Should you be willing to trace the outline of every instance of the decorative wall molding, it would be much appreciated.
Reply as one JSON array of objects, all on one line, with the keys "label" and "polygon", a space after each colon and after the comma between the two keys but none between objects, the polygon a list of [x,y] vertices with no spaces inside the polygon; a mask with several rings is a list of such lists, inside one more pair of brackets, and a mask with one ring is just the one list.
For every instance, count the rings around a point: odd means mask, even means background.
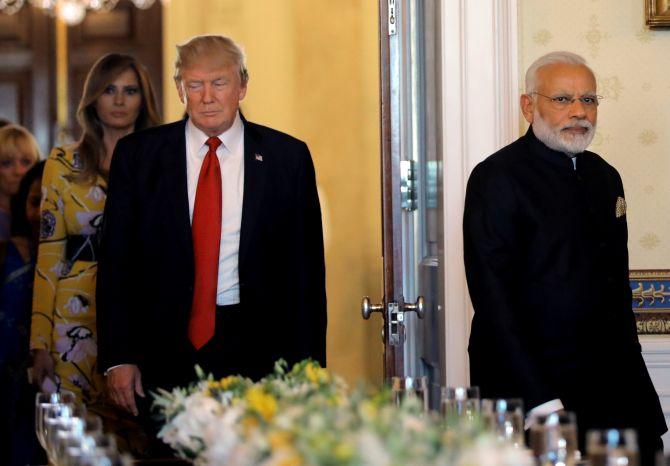
[{"label": "decorative wall molding", "polygon": [[467,385],[469,378],[467,350],[472,310],[467,288],[463,263],[462,218],[466,184],[469,174],[476,164],[518,136],[518,81],[517,0],[494,0],[486,3],[476,0],[442,1],[442,100],[444,202],[445,308],[446,381],[450,385]]},{"label": "decorative wall molding", "polygon": [[638,334],[670,334],[670,270],[630,270],[630,284],[632,292],[632,306],[636,318]]}]

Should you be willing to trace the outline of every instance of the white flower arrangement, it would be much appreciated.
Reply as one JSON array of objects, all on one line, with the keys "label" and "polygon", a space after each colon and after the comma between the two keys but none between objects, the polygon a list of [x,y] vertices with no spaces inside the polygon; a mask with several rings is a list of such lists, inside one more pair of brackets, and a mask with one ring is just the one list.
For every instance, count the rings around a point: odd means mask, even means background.
[{"label": "white flower arrangement", "polygon": [[479,429],[445,429],[443,421],[436,416],[423,413],[419,404],[410,398],[399,407],[392,402],[388,389],[371,395],[359,390],[350,392],[343,380],[308,360],[297,364],[289,371],[285,363],[277,362],[274,373],[256,383],[246,378],[231,376],[217,381],[196,368],[200,380],[189,387],[160,392],[155,397],[155,404],[166,421],[158,436],[174,449],[178,456],[191,461],[197,466],[229,464],[239,466],[468,466],[530,466],[534,463],[527,451],[496,442],[494,438]]}]

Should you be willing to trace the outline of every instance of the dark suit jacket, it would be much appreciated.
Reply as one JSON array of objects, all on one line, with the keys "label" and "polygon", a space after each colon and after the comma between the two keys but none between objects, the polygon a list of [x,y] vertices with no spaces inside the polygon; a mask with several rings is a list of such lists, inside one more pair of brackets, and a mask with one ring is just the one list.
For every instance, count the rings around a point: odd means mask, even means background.
[{"label": "dark suit jacket", "polygon": [[[186,384],[192,380],[175,380],[168,377],[192,350],[187,335],[194,280],[194,262],[187,193],[185,124],[184,120],[131,134],[120,140],[116,147],[111,168],[99,259],[97,295],[99,365],[100,371],[117,364],[132,363],[139,365],[145,380],[150,379],[150,385]],[[245,322],[239,329],[247,343],[239,349],[252,366],[247,373],[257,376],[271,371],[275,360],[281,357],[291,362],[311,356],[325,366],[326,308],[324,257],[320,209],[312,160],[305,143],[275,130],[244,121],[244,188],[239,259],[240,298]],[[195,377],[193,370],[189,368],[190,379]]]},{"label": "dark suit jacket", "polygon": [[625,197],[618,172],[596,154],[587,151],[578,155],[576,171],[568,157],[545,146],[529,129],[527,134],[482,162],[473,171],[468,182],[464,218],[464,243],[467,280],[475,311],[469,347],[472,385],[480,385],[482,397],[523,397],[527,410],[552,399],[561,399],[567,410],[576,411],[581,429],[596,426],[609,427],[630,426],[661,434],[666,428],[659,401],[642,358],[634,319],[628,273],[627,230],[625,215],[616,216],[617,199]]}]

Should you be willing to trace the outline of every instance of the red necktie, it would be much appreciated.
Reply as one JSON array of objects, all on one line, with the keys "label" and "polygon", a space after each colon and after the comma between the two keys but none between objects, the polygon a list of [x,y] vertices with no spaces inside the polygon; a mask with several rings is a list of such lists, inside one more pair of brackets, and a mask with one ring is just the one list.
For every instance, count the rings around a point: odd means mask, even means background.
[{"label": "red necktie", "polygon": [[222,194],[220,165],[216,155],[216,150],[221,143],[220,139],[211,136],[206,143],[209,148],[202,165],[199,176],[194,206],[192,224],[192,231],[195,266],[195,279],[191,313],[188,331],[189,339],[197,350],[204,346],[215,334],[215,316],[221,231]]}]

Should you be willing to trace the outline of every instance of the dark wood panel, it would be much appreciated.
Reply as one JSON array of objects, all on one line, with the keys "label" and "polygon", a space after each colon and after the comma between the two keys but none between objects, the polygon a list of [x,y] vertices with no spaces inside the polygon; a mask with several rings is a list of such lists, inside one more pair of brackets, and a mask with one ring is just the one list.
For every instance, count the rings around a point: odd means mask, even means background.
[{"label": "dark wood panel", "polygon": [[115,52],[133,55],[143,63],[149,72],[156,94],[157,104],[162,103],[162,8],[158,0],[150,9],[142,10],[134,7],[130,0],[122,0],[111,12],[103,13],[89,12],[81,25],[68,28],[69,79],[69,98],[70,128],[75,138],[80,134],[76,119],[76,109],[81,96],[86,75],[95,61],[105,54]]},{"label": "dark wood panel", "polygon": [[53,142],[52,131],[55,117],[54,28],[54,20],[38,9],[26,4],[18,14],[10,16],[0,15],[0,62],[2,66],[0,74],[0,81],[2,88],[0,102],[0,114],[19,124],[26,126],[35,136],[43,152],[48,151]]},{"label": "dark wood panel", "polygon": [[8,15],[0,14],[0,43],[3,49],[10,47],[14,48],[19,47],[26,48],[30,48],[30,38],[32,17],[32,13],[29,8],[25,8],[14,15]]},{"label": "dark wood panel", "polygon": [[123,5],[105,13],[91,13],[86,16],[85,20],[78,30],[79,36],[75,39],[81,42],[94,40],[109,39],[132,41],[134,33],[134,13],[136,10],[129,5]]},{"label": "dark wood panel", "polygon": [[[0,108],[0,114],[29,128],[35,136],[43,152],[48,152],[54,143],[56,127],[56,90],[55,23],[53,18],[27,3],[21,11],[11,16],[0,14]],[[76,121],[76,108],[80,99],[86,74],[94,62],[105,53],[116,52],[134,55],[147,67],[156,91],[157,104],[162,102],[162,12],[160,2],[156,2],[149,10],[136,9],[129,0],[121,0],[115,9],[107,13],[89,12],[81,25],[68,28],[69,128],[76,139],[79,131]]]},{"label": "dark wood panel", "polygon": [[13,122],[20,122],[29,128],[32,122],[30,117],[30,101],[29,97],[30,89],[30,73],[26,71],[21,71],[14,73],[0,73],[0,117],[7,119]]}]

